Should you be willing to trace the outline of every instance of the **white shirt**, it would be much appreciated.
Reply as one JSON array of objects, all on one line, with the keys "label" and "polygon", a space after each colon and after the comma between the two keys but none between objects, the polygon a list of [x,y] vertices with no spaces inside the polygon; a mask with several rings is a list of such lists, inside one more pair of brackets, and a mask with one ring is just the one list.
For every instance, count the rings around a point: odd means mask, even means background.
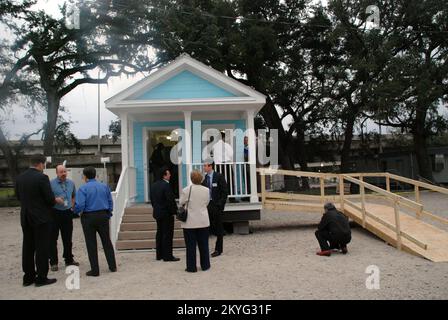
[{"label": "white shirt", "polygon": [[221,163],[232,162],[233,160],[233,150],[231,146],[227,143],[222,140],[219,140],[213,147],[213,161],[216,163]]}]

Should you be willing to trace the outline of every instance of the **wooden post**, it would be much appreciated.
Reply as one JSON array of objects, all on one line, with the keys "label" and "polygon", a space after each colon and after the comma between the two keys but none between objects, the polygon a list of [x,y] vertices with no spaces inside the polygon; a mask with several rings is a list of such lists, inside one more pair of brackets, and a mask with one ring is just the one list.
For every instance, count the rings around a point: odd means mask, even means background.
[{"label": "wooden post", "polygon": [[415,202],[419,203],[420,205],[421,203],[420,199],[420,195],[419,186],[417,185],[414,186],[415,188],[414,187],[415,191]]},{"label": "wooden post", "polygon": [[340,174],[339,177],[339,183],[340,201],[340,209],[343,210],[344,210],[344,179],[342,174]]},{"label": "wooden post", "polygon": [[416,217],[419,221],[422,217],[423,206],[421,206],[416,212]]},{"label": "wooden post", "polygon": [[390,191],[390,178],[387,174],[386,179],[386,189],[389,193]]},{"label": "wooden post", "polygon": [[401,238],[401,229],[400,222],[399,211],[398,200],[394,199],[394,204],[395,222],[396,229],[397,243],[397,249],[400,250],[401,250],[402,243]]},{"label": "wooden post", "polygon": [[265,203],[266,197],[266,180],[265,182],[266,177],[263,170],[260,172],[261,190],[262,205],[266,204]]},{"label": "wooden post", "polygon": [[362,225],[364,229],[366,226],[366,217],[365,200],[365,189],[364,184],[362,180],[362,177],[360,177],[361,181],[360,188],[361,198],[362,216]]},{"label": "wooden post", "polygon": [[325,202],[325,191],[324,180],[323,176],[320,176],[320,184],[321,200],[322,204],[326,203]]}]

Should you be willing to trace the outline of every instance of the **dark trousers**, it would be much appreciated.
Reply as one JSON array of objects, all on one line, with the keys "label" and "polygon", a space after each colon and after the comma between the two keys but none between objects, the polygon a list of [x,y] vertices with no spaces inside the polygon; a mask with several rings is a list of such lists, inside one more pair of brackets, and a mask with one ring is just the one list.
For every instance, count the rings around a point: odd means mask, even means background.
[{"label": "dark trousers", "polygon": [[52,231],[50,245],[50,265],[58,265],[58,252],[57,245],[59,234],[60,232],[63,244],[63,257],[66,263],[69,263],[73,261],[72,246],[73,222],[72,210],[66,210],[64,211],[53,209],[54,222],[52,224]]},{"label": "dark trousers", "polygon": [[24,281],[31,281],[35,279],[37,273],[37,281],[43,281],[47,279],[49,268],[48,262],[49,256],[50,233],[51,229],[51,224],[49,223],[37,224],[39,225],[32,224],[25,220],[25,221],[22,225],[23,237],[22,260],[22,266],[24,274]]},{"label": "dark trousers", "polygon": [[170,260],[173,256],[173,246],[174,224],[174,215],[169,215],[169,216],[157,219],[156,246],[156,258],[159,260],[163,259],[164,260]]},{"label": "dark trousers", "polygon": [[99,273],[98,255],[97,246],[97,238],[96,234],[98,233],[100,237],[108,265],[110,269],[116,269],[116,263],[113,245],[110,239],[109,218],[105,210],[104,212],[90,213],[83,213],[81,216],[81,222],[85,238],[86,244],[91,270],[95,273]]},{"label": "dark trousers", "polygon": [[208,240],[209,236],[209,232],[208,228],[196,228],[194,229],[183,229],[183,231],[186,247],[186,254],[187,260],[186,262],[188,271],[197,271],[196,262],[196,245],[199,249],[200,261],[201,269],[206,270],[210,268],[210,260]]},{"label": "dark trousers", "polygon": [[320,247],[322,251],[326,251],[334,249],[340,249],[340,248],[345,246],[350,242],[351,238],[350,236],[344,235],[335,235],[330,233],[326,230],[318,230],[314,233],[319,243]]},{"label": "dark trousers", "polygon": [[219,208],[211,201],[208,205],[207,207],[210,221],[210,227],[211,233],[216,234],[217,238],[215,246],[215,251],[222,253],[223,251],[223,242],[224,230],[222,220],[222,210]]}]

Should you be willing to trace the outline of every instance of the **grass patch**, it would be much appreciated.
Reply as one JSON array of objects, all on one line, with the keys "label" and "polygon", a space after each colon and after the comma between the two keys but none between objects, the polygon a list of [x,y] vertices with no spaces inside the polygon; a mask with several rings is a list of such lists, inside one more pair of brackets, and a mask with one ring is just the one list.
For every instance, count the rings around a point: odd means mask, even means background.
[{"label": "grass patch", "polygon": [[0,207],[15,207],[20,206],[20,203],[15,196],[15,193],[14,188],[0,188]]}]

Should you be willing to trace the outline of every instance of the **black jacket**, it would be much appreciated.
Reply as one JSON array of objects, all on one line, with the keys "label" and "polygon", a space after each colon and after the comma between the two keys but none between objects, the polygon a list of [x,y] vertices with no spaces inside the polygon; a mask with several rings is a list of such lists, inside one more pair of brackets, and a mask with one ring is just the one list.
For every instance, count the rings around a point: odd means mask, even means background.
[{"label": "black jacket", "polygon": [[151,202],[153,209],[153,218],[158,219],[165,218],[170,216],[176,214],[177,210],[177,206],[174,194],[171,188],[169,183],[164,180],[159,180],[152,185],[150,191],[150,196]]},{"label": "black jacket", "polygon": [[[215,171],[214,171],[213,175],[212,188],[212,203],[213,203],[222,211],[223,211],[226,203],[228,194],[227,189],[227,184],[225,179],[223,175]],[[208,188],[210,188],[209,187],[206,182],[206,178],[202,181],[202,185]]]},{"label": "black jacket", "polygon": [[34,225],[52,222],[52,208],[55,203],[55,197],[52,191],[48,176],[33,168],[29,168],[23,173],[17,177],[15,188],[16,195],[21,204],[21,222],[23,226],[25,221]]},{"label": "black jacket", "polygon": [[328,210],[323,216],[318,226],[318,230],[325,230],[334,235],[338,238],[338,236],[351,237],[351,232],[348,219],[347,217],[337,210]]}]

